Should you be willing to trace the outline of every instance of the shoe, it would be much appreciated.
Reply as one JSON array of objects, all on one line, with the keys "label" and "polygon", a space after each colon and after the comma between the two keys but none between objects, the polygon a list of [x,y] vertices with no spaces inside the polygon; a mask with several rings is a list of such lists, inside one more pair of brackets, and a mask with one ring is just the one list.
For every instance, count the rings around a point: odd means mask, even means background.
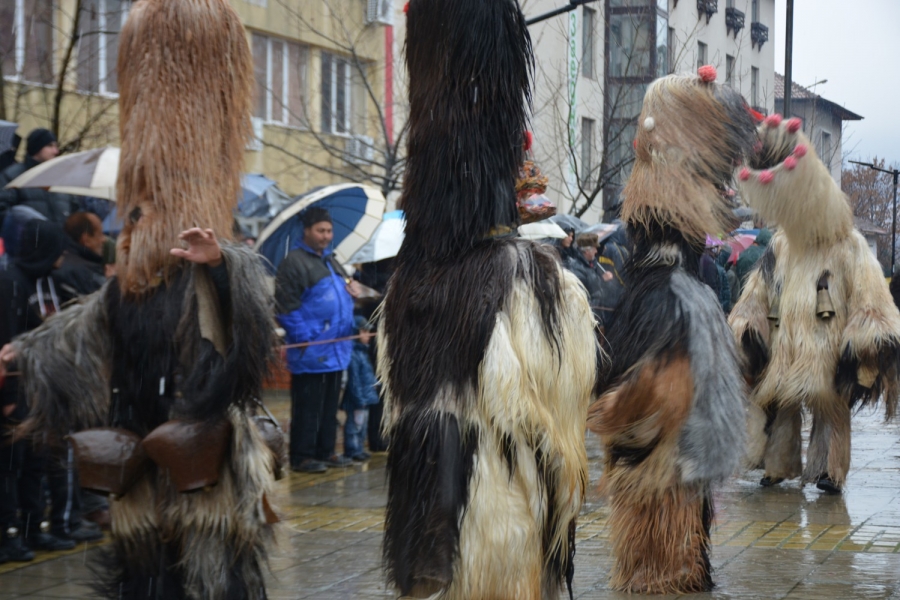
[{"label": "shoe", "polygon": [[371,458],[371,454],[364,451],[350,457],[352,461],[359,462],[363,462],[367,461]]},{"label": "shoe", "polygon": [[760,480],[760,486],[765,487],[769,487],[780,484],[784,481],[784,478],[778,477],[771,477],[767,475]]},{"label": "shoe", "polygon": [[337,455],[333,455],[321,462],[328,467],[339,468],[345,468],[353,464],[353,460],[344,456]]},{"label": "shoe", "polygon": [[827,474],[822,474],[818,479],[816,483],[816,487],[820,490],[824,491],[831,494],[841,494],[842,491],[840,486],[835,483]]},{"label": "shoe", "polygon": [[307,473],[323,473],[327,471],[327,468],[325,463],[311,459],[305,459],[298,465],[290,467],[293,472]]},{"label": "shoe", "polygon": [[50,531],[53,535],[61,539],[66,539],[71,540],[77,543],[95,541],[99,540],[103,538],[103,533],[100,527],[92,522],[83,520],[68,532]]},{"label": "shoe", "polygon": [[84,518],[85,520],[96,524],[100,529],[105,531],[111,529],[111,520],[110,513],[108,508],[101,508],[85,515]]},{"label": "shoe", "polygon": [[0,545],[0,550],[6,557],[6,561],[21,562],[33,561],[35,555],[22,541],[17,528],[11,527],[6,532]]},{"label": "shoe", "polygon": [[69,539],[65,539],[49,533],[37,533],[30,536],[27,541],[28,546],[34,550],[58,551],[75,549],[76,541]]}]

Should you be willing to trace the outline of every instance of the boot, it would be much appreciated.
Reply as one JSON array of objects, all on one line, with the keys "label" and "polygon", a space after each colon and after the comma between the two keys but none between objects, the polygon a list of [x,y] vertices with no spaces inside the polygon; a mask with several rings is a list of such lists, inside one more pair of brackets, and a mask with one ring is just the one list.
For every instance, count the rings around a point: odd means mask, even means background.
[{"label": "boot", "polygon": [[0,550],[5,556],[7,561],[22,562],[27,562],[34,559],[34,553],[22,542],[18,527],[9,527],[3,534],[2,542],[0,542]]}]

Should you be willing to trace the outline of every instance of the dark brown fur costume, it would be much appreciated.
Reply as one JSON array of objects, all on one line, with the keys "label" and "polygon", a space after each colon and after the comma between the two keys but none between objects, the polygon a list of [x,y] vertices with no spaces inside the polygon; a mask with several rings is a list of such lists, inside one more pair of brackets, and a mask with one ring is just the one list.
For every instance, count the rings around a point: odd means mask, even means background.
[{"label": "dark brown fur costume", "polygon": [[142,0],[135,4],[120,37],[119,71],[122,154],[118,186],[118,211],[128,219],[119,242],[119,278],[16,342],[31,409],[29,428],[61,437],[69,431],[101,426],[124,428],[143,436],[171,418],[213,424],[226,418],[234,428],[215,488],[179,494],[166,471],[151,464],[134,485],[111,503],[113,544],[101,559],[98,590],[112,599],[165,598],[265,599],[262,569],[271,530],[264,511],[264,496],[271,486],[273,457],[246,413],[246,404],[259,394],[274,342],[270,299],[265,292],[264,271],[257,256],[244,247],[223,243],[224,272],[174,258],[168,250],[179,245],[178,232],[194,226],[211,227],[220,239],[229,239],[249,119],[250,53],[239,18],[225,0]]},{"label": "dark brown fur costume", "polygon": [[711,484],[730,475],[737,465],[743,442],[745,395],[733,341],[715,294],[698,279],[698,265],[707,232],[723,231],[728,207],[724,193],[735,163],[753,142],[753,123],[738,93],[693,76],[670,76],[653,82],[645,97],[636,142],[636,163],[624,193],[623,216],[635,245],[629,267],[629,285],[612,328],[607,332],[612,364],[601,380],[603,395],[590,408],[588,426],[601,436],[607,454],[602,486],[611,500],[610,537],[616,560],[610,584],[617,590],[642,593],[692,593],[712,589],[709,530],[713,514]]},{"label": "dark brown fur costume", "polygon": [[408,15],[407,58],[410,76],[410,155],[401,204],[407,214],[406,236],[387,292],[379,338],[379,371],[385,385],[385,426],[390,433],[389,484],[384,553],[389,580],[404,596],[423,598],[439,593],[446,600],[539,600],[557,597],[563,581],[572,579],[575,522],[586,484],[584,420],[595,373],[597,348],[589,305],[576,279],[563,271],[551,254],[534,244],[514,237],[517,220],[515,181],[524,157],[522,149],[532,66],[531,43],[516,0],[411,0]]}]

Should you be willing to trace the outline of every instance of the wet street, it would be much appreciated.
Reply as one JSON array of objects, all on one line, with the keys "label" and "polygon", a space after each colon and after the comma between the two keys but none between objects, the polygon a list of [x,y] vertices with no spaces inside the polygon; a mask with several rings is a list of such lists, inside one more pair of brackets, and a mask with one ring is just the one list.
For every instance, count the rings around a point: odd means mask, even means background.
[{"label": "wet street", "polygon": [[[803,599],[884,598],[900,600],[900,424],[885,426],[877,415],[861,414],[854,418],[852,466],[844,496],[827,496],[810,486],[802,490],[796,481],[766,490],[758,487],[761,471],[744,472],[717,491],[717,516],[713,536],[716,591],[699,598],[780,598]],[[269,596],[274,599],[313,599],[394,598],[384,586],[380,564],[380,547],[385,497],[385,455],[376,455],[368,464],[318,475],[292,474],[280,483],[278,502],[284,529],[272,556]],[[40,553],[34,562],[0,564],[0,600],[15,598],[89,598],[91,574],[87,565],[97,544],[62,553]],[[626,598],[608,590],[606,581],[611,564],[605,521],[608,513],[602,500],[592,489],[579,522],[574,595],[580,599]],[[600,456],[596,438],[589,437],[592,488],[599,478]],[[283,399],[273,402],[279,417],[288,412]]]}]

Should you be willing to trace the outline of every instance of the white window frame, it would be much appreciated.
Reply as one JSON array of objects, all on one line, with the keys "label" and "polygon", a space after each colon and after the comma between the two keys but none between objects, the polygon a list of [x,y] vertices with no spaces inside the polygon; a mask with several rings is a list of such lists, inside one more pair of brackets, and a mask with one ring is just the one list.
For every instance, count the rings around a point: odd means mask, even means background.
[{"label": "white window frame", "polygon": [[97,0],[99,5],[98,16],[98,54],[97,58],[98,64],[98,91],[82,89],[78,81],[77,67],[79,59],[78,54],[81,48],[81,40],[79,40],[77,51],[74,58],[75,82],[76,91],[81,94],[93,94],[111,98],[118,98],[118,92],[107,90],[107,81],[109,73],[108,64],[108,37],[119,35],[125,23],[130,10],[130,3],[124,2],[120,3],[121,10],[120,14],[119,33],[112,34],[106,33],[107,4],[107,0]]},{"label": "white window frame", "polygon": [[[322,50],[320,54],[329,56],[331,60],[331,81],[329,93],[330,97],[330,130],[323,133],[344,137],[353,137],[353,128],[352,75],[352,66],[349,58]],[[343,64],[346,70],[345,75],[345,80],[344,132],[337,131],[337,79],[337,68],[338,64]]]},{"label": "white window frame", "polygon": [[[258,32],[252,32],[258,36],[263,37],[266,41],[265,106],[265,124],[294,129],[306,130],[307,126],[291,124],[289,95],[290,91],[290,59],[289,44],[295,44],[305,48],[307,65],[309,60],[309,46],[281,38],[271,36]],[[273,79],[273,41],[282,44],[282,65],[281,70],[282,82],[280,94],[281,100],[280,118],[275,114],[278,110],[274,100]],[[303,87],[304,103],[308,88],[308,81],[309,73],[308,68],[304,73],[304,80],[300,83]],[[298,119],[301,123],[307,120],[305,116],[299,114]]]},{"label": "white window frame", "polygon": [[[11,74],[4,74],[4,79],[18,83],[27,83],[31,85],[49,87],[53,85],[26,79],[24,73],[26,57],[26,48],[25,3],[32,0],[15,0],[14,13],[14,24],[13,31],[15,35],[14,61],[15,67],[15,72]],[[55,49],[57,41],[57,28],[51,25],[51,43]],[[57,74],[57,65],[54,59],[51,65],[53,79]],[[54,16],[57,9],[56,2],[51,2],[51,9]]]}]

